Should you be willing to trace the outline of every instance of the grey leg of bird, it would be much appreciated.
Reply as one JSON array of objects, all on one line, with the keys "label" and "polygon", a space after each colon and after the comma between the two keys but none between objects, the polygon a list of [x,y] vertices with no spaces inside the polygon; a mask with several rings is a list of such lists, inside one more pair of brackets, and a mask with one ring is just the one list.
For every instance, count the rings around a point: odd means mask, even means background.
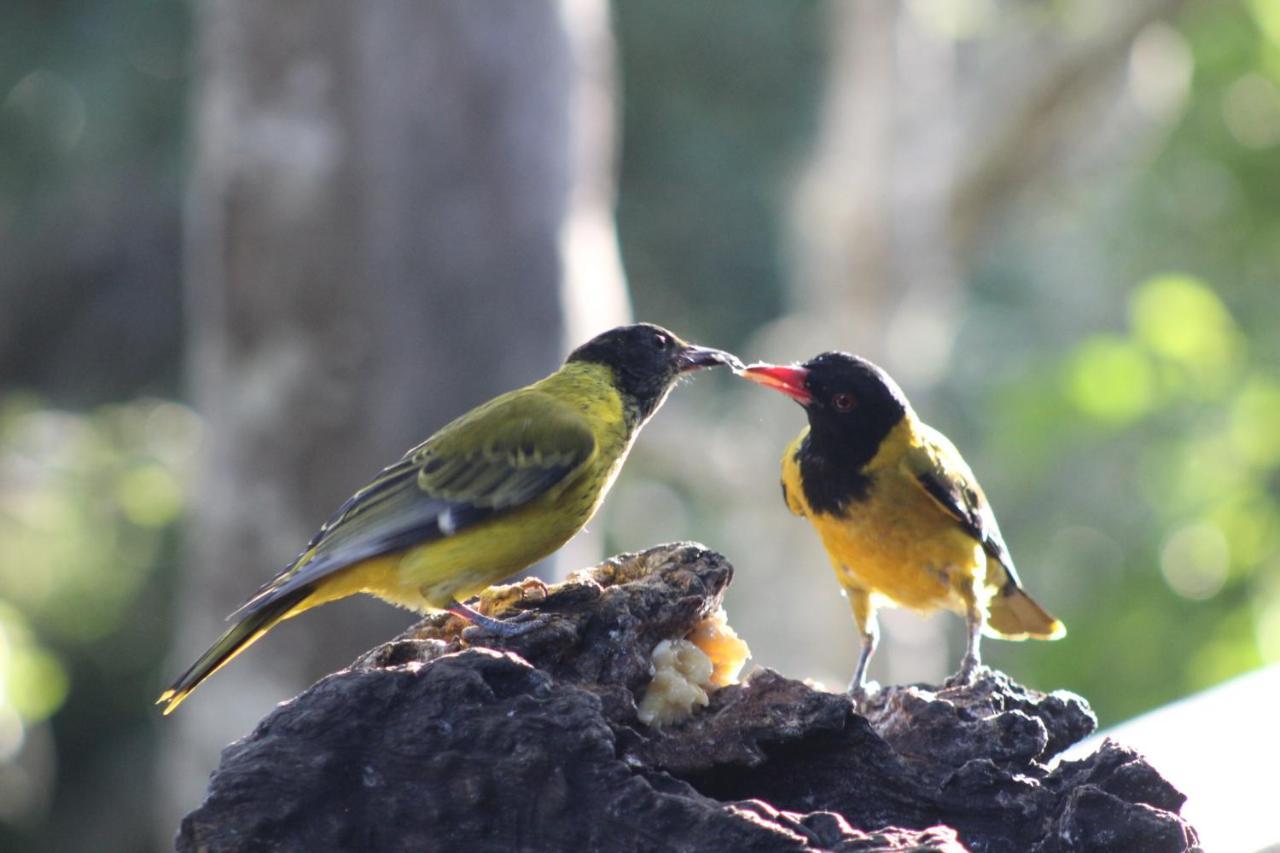
[{"label": "grey leg of bird", "polygon": [[865,698],[867,688],[865,677],[869,662],[878,644],[878,628],[871,632],[863,635],[860,654],[854,673],[848,688],[848,693],[858,699]]},{"label": "grey leg of bird", "polygon": [[535,628],[541,623],[537,620],[533,620],[515,623],[492,618],[457,600],[452,600],[445,609],[449,612],[470,623],[490,635],[505,638],[520,636]]},{"label": "grey leg of bird", "polygon": [[985,619],[983,608],[972,597],[966,603],[967,646],[959,670],[953,678],[947,680],[947,685],[972,685],[982,667],[979,646]]},{"label": "grey leg of bird", "polygon": [[[869,691],[865,678],[869,662],[878,644],[879,638],[878,622],[870,594],[866,590],[845,588],[845,593],[850,603],[855,623],[860,635],[861,649],[855,671],[848,688],[849,694],[859,703],[866,698]],[[871,693],[877,685],[870,685]]]}]

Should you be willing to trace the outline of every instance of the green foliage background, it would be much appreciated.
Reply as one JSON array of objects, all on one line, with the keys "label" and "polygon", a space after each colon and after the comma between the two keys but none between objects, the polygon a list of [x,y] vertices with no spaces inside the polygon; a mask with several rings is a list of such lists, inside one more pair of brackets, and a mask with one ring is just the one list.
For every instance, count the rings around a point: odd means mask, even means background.
[{"label": "green foliage background", "polygon": [[[1034,684],[1079,690],[1110,724],[1280,657],[1280,335],[1280,168],[1280,4],[1253,2],[1191,4],[1175,23],[1194,60],[1189,95],[1178,121],[1118,179],[1057,188],[1026,202],[1037,214],[1011,219],[974,264],[960,328],[962,353],[930,398],[930,420],[948,431],[980,473],[1030,585],[1071,626],[1068,641],[1036,647],[988,644],[989,659]],[[96,831],[134,850],[149,847],[145,798],[157,724],[149,702],[160,685],[187,488],[200,439],[200,418],[182,404],[178,242],[186,115],[191,79],[190,8],[181,2],[8,4],[0,14],[0,294],[0,762],[0,849],[54,849]],[[822,6],[813,2],[656,0],[615,6],[624,119],[618,223],[637,316],[673,325],[691,337],[736,349],[790,304],[781,236],[792,180],[812,141],[825,59]],[[677,472],[651,460],[648,476],[685,496],[694,529],[716,517],[715,496],[693,493]],[[130,360],[122,341],[140,342],[148,357]]]}]

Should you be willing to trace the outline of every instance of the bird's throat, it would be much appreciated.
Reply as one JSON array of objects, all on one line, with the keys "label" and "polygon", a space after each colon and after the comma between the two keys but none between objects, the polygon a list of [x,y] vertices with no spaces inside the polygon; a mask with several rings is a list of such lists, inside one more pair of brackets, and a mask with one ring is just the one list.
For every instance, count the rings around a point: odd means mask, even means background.
[{"label": "bird's throat", "polygon": [[875,461],[887,447],[908,440],[910,429],[909,418],[899,418],[895,424],[866,423],[835,433],[812,426],[796,450],[796,461],[800,469],[806,501],[815,512],[835,514],[868,497],[874,487]]}]

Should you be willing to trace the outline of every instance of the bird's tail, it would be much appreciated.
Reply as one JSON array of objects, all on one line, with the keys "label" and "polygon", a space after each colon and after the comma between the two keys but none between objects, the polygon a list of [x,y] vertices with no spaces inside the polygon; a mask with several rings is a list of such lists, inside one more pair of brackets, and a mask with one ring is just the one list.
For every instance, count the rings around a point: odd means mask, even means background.
[{"label": "bird's tail", "polygon": [[1007,640],[1022,640],[1030,638],[1046,640],[1058,639],[1067,633],[1063,623],[1049,614],[1014,582],[1008,582],[990,599],[986,627],[990,633]]},{"label": "bird's tail", "polygon": [[164,704],[163,714],[169,715],[204,681],[261,637],[277,623],[307,608],[303,603],[312,593],[311,587],[304,587],[280,598],[247,615],[233,625],[157,699],[157,704]]}]

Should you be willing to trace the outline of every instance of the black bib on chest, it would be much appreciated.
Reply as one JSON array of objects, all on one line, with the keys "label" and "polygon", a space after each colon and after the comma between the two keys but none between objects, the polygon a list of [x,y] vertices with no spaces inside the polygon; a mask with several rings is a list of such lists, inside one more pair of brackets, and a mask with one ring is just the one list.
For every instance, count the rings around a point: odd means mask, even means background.
[{"label": "black bib on chest", "polygon": [[868,498],[874,478],[861,470],[871,456],[859,460],[856,454],[839,453],[832,457],[815,446],[811,433],[802,442],[795,454],[795,460],[799,465],[805,500],[814,512],[833,515],[843,512],[849,505]]}]

